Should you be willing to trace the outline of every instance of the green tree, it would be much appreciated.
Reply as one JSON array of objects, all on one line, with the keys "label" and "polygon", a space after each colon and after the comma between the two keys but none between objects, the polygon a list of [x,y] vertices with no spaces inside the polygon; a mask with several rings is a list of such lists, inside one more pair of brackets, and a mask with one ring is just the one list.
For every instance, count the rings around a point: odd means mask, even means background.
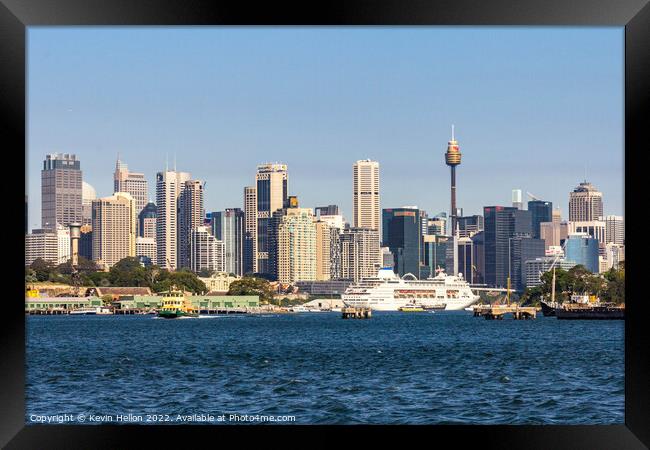
[{"label": "green tree", "polygon": [[135,257],[128,257],[122,259],[112,266],[109,272],[109,278],[113,286],[134,287],[138,287],[147,286],[146,275],[145,269]]},{"label": "green tree", "polygon": [[207,288],[203,282],[199,280],[196,274],[188,270],[182,269],[181,270],[170,272],[166,270],[161,270],[159,274],[156,282],[153,287],[154,292],[161,292],[170,290],[172,287],[192,292],[198,294],[206,292]]},{"label": "green tree", "polygon": [[268,280],[261,278],[247,276],[232,282],[229,287],[228,295],[258,295],[261,303],[270,303],[273,299],[274,291]]},{"label": "green tree", "polygon": [[50,279],[50,275],[55,271],[53,264],[40,258],[35,259],[29,267],[33,270],[35,276],[38,281],[47,281]]}]

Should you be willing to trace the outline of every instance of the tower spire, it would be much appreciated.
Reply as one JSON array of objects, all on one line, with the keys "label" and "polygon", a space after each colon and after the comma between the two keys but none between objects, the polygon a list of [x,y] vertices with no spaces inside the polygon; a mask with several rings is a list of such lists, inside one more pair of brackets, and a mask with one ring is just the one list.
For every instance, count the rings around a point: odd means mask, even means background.
[{"label": "tower spire", "polygon": [[451,139],[453,142],[455,139],[455,135],[454,131],[455,127],[453,123],[451,126],[452,133],[450,134],[452,134]]}]

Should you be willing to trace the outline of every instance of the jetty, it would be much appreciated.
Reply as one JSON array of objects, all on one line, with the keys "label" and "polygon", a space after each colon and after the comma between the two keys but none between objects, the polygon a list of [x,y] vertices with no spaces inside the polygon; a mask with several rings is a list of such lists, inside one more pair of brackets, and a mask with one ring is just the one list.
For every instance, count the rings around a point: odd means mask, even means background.
[{"label": "jetty", "polygon": [[369,319],[371,316],[371,309],[369,308],[345,307],[341,309],[342,313],[342,319]]},{"label": "jetty", "polygon": [[474,317],[484,317],[488,320],[501,320],[504,316],[509,314],[516,320],[522,320],[535,319],[536,317],[537,308],[533,307],[524,307],[517,305],[485,305],[474,308]]}]

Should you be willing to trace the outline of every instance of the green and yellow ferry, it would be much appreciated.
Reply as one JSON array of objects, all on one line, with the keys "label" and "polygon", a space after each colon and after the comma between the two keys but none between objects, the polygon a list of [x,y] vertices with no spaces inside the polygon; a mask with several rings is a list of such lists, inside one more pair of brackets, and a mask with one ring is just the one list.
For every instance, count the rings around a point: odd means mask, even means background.
[{"label": "green and yellow ferry", "polygon": [[157,316],[163,318],[197,317],[199,316],[198,311],[186,297],[183,292],[171,289],[167,292],[162,293],[163,300],[161,308],[158,312]]}]

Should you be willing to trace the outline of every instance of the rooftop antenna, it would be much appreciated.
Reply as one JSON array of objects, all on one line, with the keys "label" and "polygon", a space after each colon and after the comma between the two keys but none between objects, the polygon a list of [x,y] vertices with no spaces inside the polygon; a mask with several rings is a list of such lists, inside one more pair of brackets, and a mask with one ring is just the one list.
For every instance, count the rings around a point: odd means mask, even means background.
[{"label": "rooftop antenna", "polygon": [[174,154],[174,171],[176,171],[176,151]]},{"label": "rooftop antenna", "polygon": [[166,153],[165,169],[166,173],[168,170],[168,153]]}]

